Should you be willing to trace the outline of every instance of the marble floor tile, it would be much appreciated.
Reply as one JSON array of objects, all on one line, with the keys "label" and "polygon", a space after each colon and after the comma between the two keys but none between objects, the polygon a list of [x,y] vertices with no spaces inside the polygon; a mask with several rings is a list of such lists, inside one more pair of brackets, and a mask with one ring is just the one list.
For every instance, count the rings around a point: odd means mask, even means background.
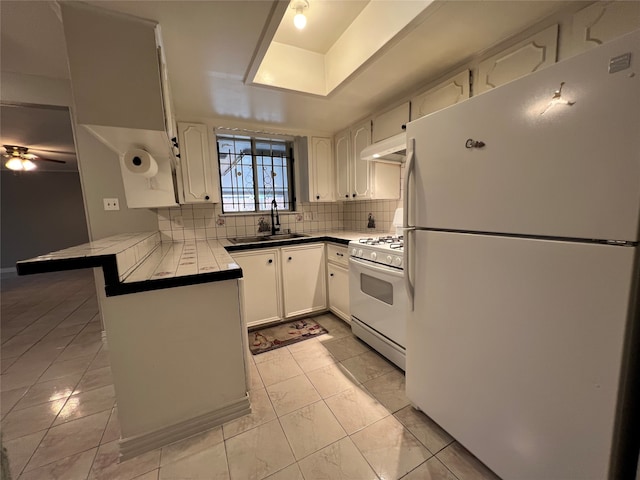
[{"label": "marble floor tile", "polygon": [[135,477],[133,480],[158,480],[160,469],[156,469],[141,475]]},{"label": "marble floor tile", "polygon": [[[290,357],[283,357],[283,358],[261,363],[255,363],[265,386],[268,386],[302,374],[303,372],[293,358],[290,353],[287,352]],[[282,351],[287,349],[278,349]]]},{"label": "marble floor tile", "polygon": [[57,359],[57,360],[62,361],[71,360],[80,357],[90,356],[94,356],[99,351],[102,346],[101,340],[95,340],[89,343],[71,344],[64,349]]},{"label": "marble floor tile", "polygon": [[115,401],[115,391],[113,385],[108,386],[73,395],[69,397],[66,403],[56,419],[53,426],[58,425],[106,410],[110,411],[114,405]]},{"label": "marble floor tile", "polygon": [[277,415],[281,416],[322,399],[305,375],[300,375],[266,387],[267,392]]},{"label": "marble floor tile", "polygon": [[8,457],[10,470],[12,475],[12,478],[17,479],[48,430],[42,430],[37,432],[10,440],[3,439],[3,446],[6,448]]},{"label": "marble floor tile", "polygon": [[1,416],[3,419],[10,410],[16,405],[28,390],[29,387],[24,386],[13,390],[2,391],[0,395],[0,408]]},{"label": "marble floor tile", "polygon": [[498,476],[496,475],[461,445],[457,442],[454,442],[448,446],[437,454],[436,457],[460,480],[500,480]]},{"label": "marble floor tile", "polygon": [[49,381],[34,384],[16,405],[16,409],[24,408],[52,401],[64,399],[68,398],[73,392],[76,385],[80,379],[80,374],[74,374]]},{"label": "marble floor tile", "polygon": [[88,478],[90,480],[130,480],[153,471],[157,472],[160,462],[160,449],[155,450],[137,456],[131,459],[123,461],[118,461],[119,457],[118,441],[100,445]]},{"label": "marble floor tile", "polygon": [[374,470],[382,478],[391,480],[399,479],[432,456],[432,455],[419,441],[392,416],[389,416],[353,434],[351,439]]},{"label": "marble floor tile", "polygon": [[360,383],[342,364],[332,364],[307,373],[307,376],[323,399],[327,398],[348,389],[358,386]]},{"label": "marble floor tile", "polygon": [[389,415],[389,412],[379,403],[365,392],[358,388],[352,388],[324,400],[347,433],[350,435],[363,428]]},{"label": "marble floor tile", "polygon": [[89,369],[84,375],[78,384],[73,394],[79,393],[98,388],[108,386],[113,384],[113,380],[110,367],[105,367],[94,369]]},{"label": "marble floor tile", "polygon": [[88,370],[93,370],[105,367],[110,366],[109,352],[107,348],[106,349],[104,344],[101,350],[100,350],[91,363]]},{"label": "marble floor tile", "polygon": [[201,480],[229,480],[229,468],[228,468],[224,443],[219,443],[216,445],[210,446],[196,453],[181,457],[173,462],[165,463],[163,462],[159,474],[159,480],[174,480],[178,479]]},{"label": "marble floor tile", "polygon": [[321,316],[314,317],[315,321],[328,330],[328,333],[317,338],[323,342],[324,342],[353,335],[352,333],[350,325],[332,314],[319,315]]},{"label": "marble floor tile", "polygon": [[266,480],[304,480],[303,476],[297,463],[291,465],[267,477],[266,476]]},{"label": "marble floor tile", "polygon": [[252,361],[247,364],[248,388],[250,390],[252,390],[264,388],[264,384],[256,366]]},{"label": "marble floor tile", "polygon": [[93,415],[50,428],[25,469],[30,470],[86,450],[98,446],[108,420],[110,412],[104,412]]},{"label": "marble floor tile", "polygon": [[171,444],[161,449],[161,467],[169,463],[175,462],[183,458],[196,454],[220,444],[224,441],[223,436],[222,427],[217,427],[202,433]]},{"label": "marble floor tile", "polygon": [[265,389],[257,389],[249,392],[252,413],[223,424],[223,433],[225,440],[234,436],[263,424],[276,418],[276,414],[268,395]]},{"label": "marble floor tile", "polygon": [[50,331],[44,338],[46,340],[48,339],[64,337],[78,334],[84,327],[81,323],[76,325],[72,325],[64,327],[59,326]]},{"label": "marble floor tile", "polygon": [[291,354],[287,347],[282,347],[276,349],[255,355],[250,354],[256,364],[277,360],[287,359],[291,358]]},{"label": "marble floor tile", "polygon": [[346,436],[346,433],[332,413],[323,401],[319,401],[284,416],[280,418],[281,425],[292,448],[295,457],[299,460],[329,445]]},{"label": "marble floor tile", "polygon": [[337,361],[329,351],[325,348],[323,344],[318,341],[313,342],[309,339],[308,341],[300,342],[301,347],[294,349],[290,349],[292,356],[304,372],[309,372],[325,366],[336,363]]},{"label": "marble floor tile", "polygon": [[[8,369],[10,367],[18,360],[19,356],[14,356],[16,357],[3,358],[0,362],[0,371],[1,373],[5,373]],[[1,331],[4,336],[4,329],[2,329]]]},{"label": "marble floor tile", "polygon": [[121,433],[118,416],[117,410],[117,406],[113,408],[101,440],[100,442],[101,444],[108,443],[120,439]]},{"label": "marble floor tile", "polygon": [[423,413],[415,409],[411,406],[407,406],[395,413],[395,417],[431,452],[435,454],[451,443],[454,439],[431,419]]},{"label": "marble floor tile", "polygon": [[305,480],[378,480],[378,477],[361,454],[353,443],[350,438],[347,437],[305,458],[298,463]]},{"label": "marble floor tile", "polygon": [[365,382],[363,385],[374,397],[392,413],[397,411],[410,404],[410,402],[405,393],[405,378],[404,373],[399,370],[394,368],[393,370],[380,376]]},{"label": "marble floor tile", "polygon": [[362,354],[342,361],[343,366],[356,378],[361,382],[365,382],[372,379],[395,370],[395,367],[389,362],[377,353],[372,351],[368,351]]},{"label": "marble floor tile", "polygon": [[60,360],[56,360],[42,375],[39,379],[40,382],[55,379],[75,373],[84,373],[94,357],[93,355],[89,355],[64,361]]},{"label": "marble floor tile", "polygon": [[5,372],[5,373],[0,376],[0,390],[2,391],[13,390],[22,387],[26,387],[30,386],[38,380],[46,369],[49,368],[50,361],[40,362],[29,367],[19,365],[20,359]]},{"label": "marble floor tile", "polygon": [[402,480],[458,480],[453,473],[444,466],[436,457],[432,457],[402,478]]},{"label": "marble floor tile", "polygon": [[41,480],[45,479],[62,480],[82,480],[86,479],[96,454],[98,448],[94,448],[89,450],[70,456],[49,464],[25,472],[20,478],[20,480]]},{"label": "marble floor tile", "polygon": [[294,462],[294,457],[278,420],[273,420],[265,424],[226,440],[227,457],[232,480],[259,480],[286,467]]},{"label": "marble floor tile", "polygon": [[3,440],[6,441],[49,428],[65,403],[66,399],[50,402],[18,410],[14,408],[2,421],[2,428]]},{"label": "marble floor tile", "polygon": [[319,339],[324,346],[337,360],[341,362],[347,359],[364,353],[370,351],[366,344],[360,341],[355,336],[344,336],[346,337],[331,340]]}]

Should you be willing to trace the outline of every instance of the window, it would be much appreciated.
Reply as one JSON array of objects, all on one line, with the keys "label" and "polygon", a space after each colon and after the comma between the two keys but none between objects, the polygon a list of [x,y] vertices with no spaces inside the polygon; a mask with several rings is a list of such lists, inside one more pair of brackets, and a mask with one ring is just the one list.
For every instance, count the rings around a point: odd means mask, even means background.
[{"label": "window", "polygon": [[253,137],[238,135],[217,135],[217,147],[220,172],[223,213],[244,212],[258,212],[269,211],[275,198],[279,210],[294,210],[293,197],[292,142],[278,139]]}]

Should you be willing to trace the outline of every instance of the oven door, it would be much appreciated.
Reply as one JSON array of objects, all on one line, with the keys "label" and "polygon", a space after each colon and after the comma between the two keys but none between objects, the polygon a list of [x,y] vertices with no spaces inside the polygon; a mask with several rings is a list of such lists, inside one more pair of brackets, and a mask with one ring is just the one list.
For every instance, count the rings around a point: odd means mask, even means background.
[{"label": "oven door", "polygon": [[352,316],[369,327],[402,347],[405,347],[407,300],[403,277],[403,271],[390,267],[354,258],[350,258],[349,278],[350,306]]}]

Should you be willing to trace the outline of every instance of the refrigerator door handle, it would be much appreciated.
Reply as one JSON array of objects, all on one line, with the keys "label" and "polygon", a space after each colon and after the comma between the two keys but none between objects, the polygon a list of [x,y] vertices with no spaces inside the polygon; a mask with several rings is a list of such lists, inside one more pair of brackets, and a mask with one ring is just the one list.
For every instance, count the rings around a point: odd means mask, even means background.
[{"label": "refrigerator door handle", "polygon": [[415,226],[409,226],[409,192],[410,178],[413,172],[415,161],[415,138],[408,138],[407,151],[407,159],[404,183],[403,218],[403,229],[405,238],[404,245],[404,279],[405,287],[408,298],[408,305],[409,311],[413,311],[414,307],[414,287],[411,278],[411,273],[413,269],[411,250],[411,235],[415,230]]}]

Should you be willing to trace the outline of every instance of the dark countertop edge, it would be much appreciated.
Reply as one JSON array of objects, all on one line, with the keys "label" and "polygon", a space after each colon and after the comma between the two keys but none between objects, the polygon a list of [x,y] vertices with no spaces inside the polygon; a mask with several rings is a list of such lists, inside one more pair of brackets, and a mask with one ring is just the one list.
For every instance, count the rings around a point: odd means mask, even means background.
[{"label": "dark countertop edge", "polygon": [[126,283],[118,283],[105,286],[106,297],[163,289],[229,280],[242,278],[243,274],[241,267],[229,270],[176,277],[164,278]]},{"label": "dark countertop edge", "polygon": [[259,242],[230,245],[223,247],[229,252],[277,247],[300,244],[329,242],[347,245],[351,240],[327,236],[318,236],[316,237],[300,237],[291,239]]},{"label": "dark countertop edge", "polygon": [[20,261],[16,263],[17,275],[27,275],[89,268],[97,268],[102,267],[104,271],[105,282],[112,283],[114,278],[117,279],[117,271],[115,255],[97,255],[99,256],[51,259],[46,259],[35,261]]}]

